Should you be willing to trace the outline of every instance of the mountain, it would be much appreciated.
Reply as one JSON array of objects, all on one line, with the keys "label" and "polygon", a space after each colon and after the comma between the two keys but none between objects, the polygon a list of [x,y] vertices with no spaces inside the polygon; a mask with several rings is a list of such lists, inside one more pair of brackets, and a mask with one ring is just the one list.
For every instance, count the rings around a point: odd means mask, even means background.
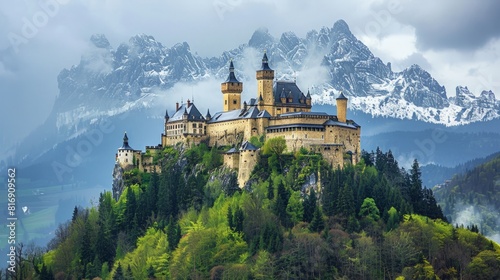
[{"label": "mountain", "polygon": [[421,167],[422,174],[422,178],[424,185],[430,188],[431,187],[442,184],[446,181],[458,174],[465,173],[484,163],[488,162],[496,157],[500,156],[500,152],[497,152],[486,157],[481,158],[477,158],[458,165],[454,167],[446,167],[441,165],[433,164],[429,164]]},{"label": "mountain", "polygon": [[[445,89],[426,71],[415,64],[400,72],[393,72],[389,63],[385,64],[351,33],[346,22],[339,20],[331,27],[326,27],[308,32],[304,39],[291,32],[286,32],[276,39],[264,28],[256,30],[248,42],[234,49],[224,52],[218,57],[203,58],[192,52],[186,41],[167,48],[152,37],[144,34],[134,36],[114,49],[104,35],[93,35],[90,39],[90,50],[81,57],[80,63],[62,71],[57,78],[60,92],[51,114],[45,123],[18,146],[11,162],[18,164],[30,165],[65,141],[78,139],[109,118],[119,118],[124,127],[130,115],[136,116],[140,112],[148,117],[160,119],[165,108],[155,107],[160,99],[168,99],[164,92],[180,82],[189,83],[210,80],[222,81],[227,74],[227,62],[232,57],[237,63],[236,71],[239,78],[251,84],[255,82],[253,76],[263,51],[266,50],[279,79],[298,78],[298,83],[310,87],[314,105],[333,105],[339,90],[349,97],[351,110],[354,114],[358,112],[387,119],[399,119],[448,126],[472,124],[498,120],[500,116],[500,103],[491,91],[484,91],[477,97],[465,87],[457,87],[456,96],[448,98]],[[212,94],[219,94],[215,87]]]}]

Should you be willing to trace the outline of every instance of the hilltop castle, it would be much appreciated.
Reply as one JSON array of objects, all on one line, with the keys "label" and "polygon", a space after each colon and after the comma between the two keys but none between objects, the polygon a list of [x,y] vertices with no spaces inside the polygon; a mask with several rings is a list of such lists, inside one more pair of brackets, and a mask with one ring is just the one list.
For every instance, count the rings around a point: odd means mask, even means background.
[{"label": "hilltop castle", "polygon": [[117,165],[124,169],[137,168],[145,172],[160,171],[160,167],[152,159],[165,147],[181,143],[189,145],[198,144],[203,141],[210,146],[232,146],[224,155],[224,164],[238,171],[238,181],[241,188],[249,180],[250,173],[257,162],[261,151],[247,141],[253,136],[259,137],[265,134],[265,139],[280,137],[285,138],[288,152],[294,152],[301,148],[319,153],[334,166],[342,166],[347,163],[354,164],[358,162],[361,154],[360,139],[360,126],[353,121],[346,119],[347,107],[347,98],[341,93],[337,99],[337,116],[321,112],[311,112],[311,97],[309,92],[305,95],[299,88],[295,82],[275,80],[274,70],[270,68],[267,56],[264,52],[261,68],[256,71],[257,87],[257,97],[241,103],[243,84],[235,77],[233,60],[230,61],[228,78],[221,84],[223,111],[212,116],[209,111],[203,116],[194,103],[189,100],[183,104],[176,103],[176,109],[170,118],[167,110],[165,115],[164,132],[161,137],[161,144],[157,146],[147,146],[145,153],[131,148],[128,143],[128,137],[126,133],[116,156]]}]

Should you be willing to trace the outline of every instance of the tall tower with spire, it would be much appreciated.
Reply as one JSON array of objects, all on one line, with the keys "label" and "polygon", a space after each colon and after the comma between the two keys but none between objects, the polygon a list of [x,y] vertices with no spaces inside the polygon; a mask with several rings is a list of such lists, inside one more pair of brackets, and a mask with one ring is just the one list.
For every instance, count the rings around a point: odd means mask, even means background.
[{"label": "tall tower with spire", "polygon": [[118,152],[116,155],[116,160],[119,165],[123,168],[126,168],[130,166],[134,165],[134,151],[129,145],[127,133],[125,132],[124,134],[122,146],[118,148]]},{"label": "tall tower with spire", "polygon": [[241,82],[235,77],[233,62],[231,58],[229,69],[229,75],[225,82],[221,83],[221,91],[223,94],[223,100],[224,104],[223,105],[224,111],[230,111],[242,108],[241,107],[241,95],[243,88],[243,83]]},{"label": "tall tower with spire", "polygon": [[273,83],[274,75],[274,71],[269,67],[267,54],[265,52],[262,59],[262,64],[260,69],[256,71],[256,77],[258,85],[257,94],[257,98],[259,106],[259,110],[266,110],[272,115],[274,115],[273,104],[274,106]]}]

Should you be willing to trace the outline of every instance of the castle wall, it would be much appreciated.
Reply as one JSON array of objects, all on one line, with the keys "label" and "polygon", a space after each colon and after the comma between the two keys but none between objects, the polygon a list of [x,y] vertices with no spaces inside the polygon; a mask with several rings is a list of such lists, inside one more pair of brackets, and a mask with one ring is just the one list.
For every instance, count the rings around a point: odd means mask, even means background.
[{"label": "castle wall", "polygon": [[220,146],[227,145],[235,145],[242,142],[244,140],[250,139],[253,136],[258,136],[263,134],[262,125],[261,123],[260,127],[257,119],[239,119],[235,120],[222,122],[211,123],[207,125],[207,135],[209,139],[209,145],[212,146],[216,145]]},{"label": "castle wall", "polygon": [[239,169],[239,153],[232,153],[228,154],[224,154],[224,159],[223,157],[224,162],[225,163],[223,164],[232,169]]}]

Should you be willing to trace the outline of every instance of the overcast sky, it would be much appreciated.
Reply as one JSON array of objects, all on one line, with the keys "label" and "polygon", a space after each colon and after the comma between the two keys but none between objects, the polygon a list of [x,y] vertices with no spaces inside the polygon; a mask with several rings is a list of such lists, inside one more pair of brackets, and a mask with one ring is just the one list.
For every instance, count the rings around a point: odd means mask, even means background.
[{"label": "overcast sky", "polygon": [[343,1],[321,0],[310,1],[296,0],[265,1],[261,0],[210,0],[206,1],[132,0],[17,0],[19,1],[0,1],[0,143],[4,147],[18,141],[46,119],[58,94],[57,75],[63,69],[79,63],[80,57],[87,47],[90,36],[95,33],[104,33],[115,48],[132,36],[141,33],[152,35],[165,46],[169,47],[179,42],[188,42],[192,51],[204,56],[218,56],[221,52],[247,42],[256,28],[267,27],[273,36],[278,37],[285,31],[292,31],[302,37],[310,30],[332,25],[336,21],[343,18],[348,24],[352,32],[385,62],[391,62],[396,72],[416,63],[420,65],[442,84],[446,86],[448,96],[454,95],[457,84],[466,86],[477,95],[483,90],[493,90],[500,99],[500,0],[470,1],[445,0],[437,1],[397,0]]}]

